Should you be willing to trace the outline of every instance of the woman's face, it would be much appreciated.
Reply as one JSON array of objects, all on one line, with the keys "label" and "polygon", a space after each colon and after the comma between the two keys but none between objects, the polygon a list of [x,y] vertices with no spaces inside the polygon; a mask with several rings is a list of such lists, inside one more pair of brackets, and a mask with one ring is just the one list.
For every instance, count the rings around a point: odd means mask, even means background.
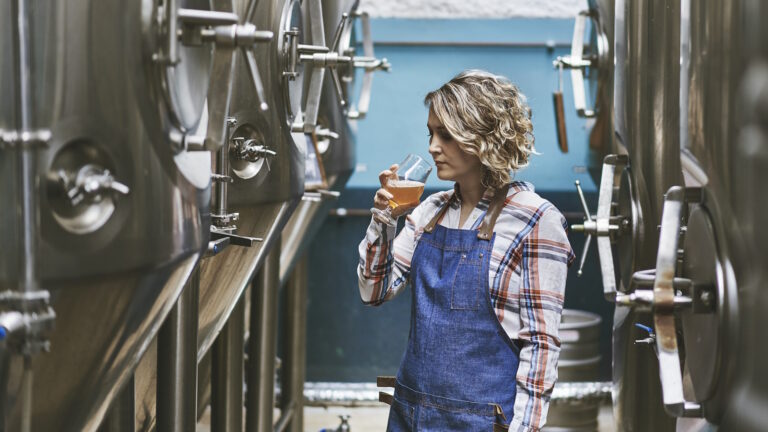
[{"label": "woman's face", "polygon": [[429,131],[430,140],[429,151],[436,165],[438,178],[442,180],[453,181],[461,183],[466,180],[473,181],[478,181],[482,175],[482,164],[477,156],[464,152],[457,143],[430,108],[427,126]]}]

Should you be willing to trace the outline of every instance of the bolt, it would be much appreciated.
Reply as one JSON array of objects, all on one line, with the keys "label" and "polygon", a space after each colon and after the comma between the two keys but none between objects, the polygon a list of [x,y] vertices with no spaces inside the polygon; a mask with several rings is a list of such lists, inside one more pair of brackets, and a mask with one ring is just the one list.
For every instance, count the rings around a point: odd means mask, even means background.
[{"label": "bolt", "polygon": [[708,291],[701,291],[700,296],[700,300],[702,304],[708,307],[711,306],[712,298],[712,294]]}]

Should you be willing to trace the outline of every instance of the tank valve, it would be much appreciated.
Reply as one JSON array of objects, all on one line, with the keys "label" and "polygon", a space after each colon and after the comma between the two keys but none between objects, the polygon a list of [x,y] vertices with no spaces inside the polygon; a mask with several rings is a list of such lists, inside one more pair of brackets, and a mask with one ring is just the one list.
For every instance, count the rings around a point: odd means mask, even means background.
[{"label": "tank valve", "polygon": [[609,155],[604,158],[599,190],[597,213],[594,217],[588,207],[579,181],[574,181],[585,216],[585,223],[571,226],[571,230],[575,232],[584,232],[587,236],[585,246],[580,261],[577,276],[581,276],[586,258],[593,236],[597,238],[597,244],[603,283],[604,296],[610,301],[614,301],[617,294],[611,243],[613,237],[621,234],[627,230],[630,224],[624,217],[612,215],[613,209],[613,198],[616,168],[628,165],[628,159],[626,155]]},{"label": "tank valve", "polygon": [[337,427],[336,432],[350,432],[351,430],[348,420],[350,419],[350,415],[339,415],[340,420],[341,422],[339,426]]},{"label": "tank valve", "polygon": [[270,158],[277,155],[276,151],[271,150],[266,146],[257,142],[257,140],[251,139],[245,139],[241,137],[231,139],[234,143],[230,150],[233,158],[250,162],[257,162],[263,159],[267,165],[267,169],[270,170],[270,166],[269,162]]},{"label": "tank valve", "polygon": [[67,197],[70,201],[73,207],[77,206],[81,203],[86,200],[92,203],[99,203],[107,194],[116,195],[128,195],[130,191],[129,187],[122,183],[117,181],[108,169],[104,169],[92,164],[88,164],[79,169],[77,173],[73,175],[64,170],[59,170],[57,173],[58,180],[64,189]]}]

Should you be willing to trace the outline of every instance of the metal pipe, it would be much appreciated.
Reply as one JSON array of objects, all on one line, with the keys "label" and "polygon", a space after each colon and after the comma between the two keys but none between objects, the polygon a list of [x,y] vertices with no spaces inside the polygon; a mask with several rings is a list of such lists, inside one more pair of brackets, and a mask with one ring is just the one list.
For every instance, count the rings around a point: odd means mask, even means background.
[{"label": "metal pipe", "polygon": [[[225,177],[229,175],[229,139],[231,127],[233,127],[236,123],[235,119],[229,116],[226,120],[226,124],[224,141],[218,153],[216,161],[216,173]],[[222,179],[216,183],[216,211],[219,216],[225,216],[227,213],[227,202],[228,182],[226,179]]]},{"label": "metal pipe", "polygon": [[280,408],[285,413],[292,407],[293,415],[288,421],[286,430],[290,432],[303,432],[303,394],[306,366],[306,320],[307,298],[307,258],[305,253],[298,261],[295,266],[286,286],[284,306],[282,313],[285,345],[282,358],[281,397]]},{"label": "metal pipe", "polygon": [[197,419],[196,405],[197,387],[197,325],[200,272],[199,267],[194,270],[190,279],[184,288],[176,304],[158,333],[157,386],[157,432],[185,432],[195,430]]},{"label": "metal pipe", "polygon": [[[17,151],[21,190],[20,196],[21,204],[20,230],[23,235],[18,257],[21,261],[22,276],[19,280],[18,291],[28,293],[39,289],[37,265],[37,220],[38,216],[36,182],[36,162],[37,150],[35,141],[26,142],[33,125],[33,102],[31,80],[30,52],[31,46],[27,1],[22,0],[12,0],[11,5],[12,20],[13,54],[14,68],[17,78],[17,86],[14,92],[14,104],[16,116],[16,140],[15,147]],[[33,374],[31,364],[31,356],[27,352],[24,356],[24,367],[21,392],[21,432],[27,432],[31,430]],[[28,313],[26,305],[22,302],[21,313]]]},{"label": "metal pipe", "polygon": [[247,371],[246,432],[271,432],[273,428],[273,421],[277,320],[280,261],[280,242],[278,238],[253,281],[250,320],[250,334],[248,348],[249,367]]},{"label": "metal pipe", "polygon": [[571,48],[571,42],[555,42],[551,41],[535,42],[505,42],[483,41],[384,41],[374,41],[374,46],[409,47],[475,47],[480,48],[491,47],[514,48],[544,48],[549,50],[556,48]]},{"label": "metal pipe", "polygon": [[99,428],[99,432],[132,432],[136,431],[135,424],[135,380],[133,374],[124,385],[120,392],[114,400],[106,417]]},{"label": "metal pipe", "polygon": [[227,322],[218,336],[212,347],[211,402],[211,432],[243,432],[243,361],[245,313],[244,294],[238,301]]},{"label": "metal pipe", "polygon": [[280,416],[276,422],[274,428],[273,432],[281,432],[285,431],[288,426],[293,423],[292,420],[296,412],[295,407],[292,401],[288,406],[281,408],[281,412]]}]

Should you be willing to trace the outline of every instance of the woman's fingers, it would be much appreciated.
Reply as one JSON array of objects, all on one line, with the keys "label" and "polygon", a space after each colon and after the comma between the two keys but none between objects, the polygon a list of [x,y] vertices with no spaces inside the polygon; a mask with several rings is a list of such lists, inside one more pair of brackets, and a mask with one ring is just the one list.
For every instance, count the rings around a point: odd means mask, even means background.
[{"label": "woman's fingers", "polygon": [[374,199],[374,207],[382,210],[386,208],[389,204],[389,200],[393,198],[392,194],[385,190],[386,189],[380,188],[376,193]]},{"label": "woman's fingers", "polygon": [[392,215],[395,219],[402,215],[408,212],[419,205],[419,201],[412,203],[403,205],[399,205],[395,208],[392,211]]},{"label": "woman's fingers", "polygon": [[392,164],[388,170],[384,170],[379,174],[379,178],[381,186],[384,187],[390,179],[396,179],[396,173],[398,166],[397,164]]}]

